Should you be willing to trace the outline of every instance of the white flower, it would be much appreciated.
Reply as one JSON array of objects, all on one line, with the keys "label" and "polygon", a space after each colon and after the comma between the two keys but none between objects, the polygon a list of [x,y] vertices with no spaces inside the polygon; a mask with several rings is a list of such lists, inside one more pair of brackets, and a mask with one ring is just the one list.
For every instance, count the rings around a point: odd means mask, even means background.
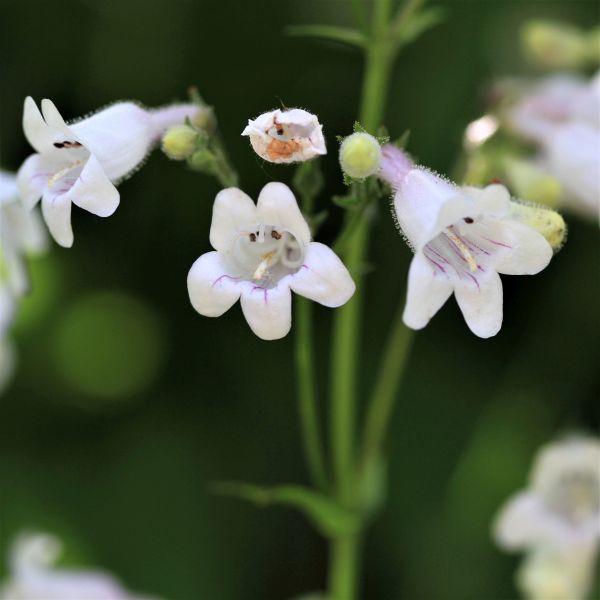
[{"label": "white flower", "polygon": [[544,78],[529,88],[508,112],[509,123],[519,134],[533,141],[543,143],[548,135],[556,128],[566,123],[579,122],[594,127],[600,127],[600,75],[590,82],[584,79],[570,75],[556,75]]},{"label": "white flower", "polygon": [[308,160],[318,155],[327,154],[321,125],[316,116],[302,109],[288,109],[283,111],[278,109],[273,111],[262,114],[254,120],[250,120],[241,135],[249,136],[252,147],[259,156],[265,160],[276,163],[289,163]]},{"label": "white flower", "polygon": [[291,326],[291,291],[330,307],[337,307],[348,301],[354,292],[355,286],[346,268],[334,252],[323,244],[311,241],[309,228],[299,209],[292,191],[284,183],[271,182],[262,189],[256,205],[245,193],[235,187],[222,190],[215,199],[209,242],[216,249],[197,258],[188,275],[188,289],[191,303],[200,314],[213,317],[221,316],[240,298],[243,313],[253,332],[262,339],[270,340],[285,337]]},{"label": "white flower", "polygon": [[588,595],[592,586],[594,563],[597,557],[596,549],[583,550],[560,551],[553,549],[542,548],[534,550],[527,554],[517,574],[517,583],[527,600],[584,600]]},{"label": "white flower", "polygon": [[11,174],[0,171],[0,279],[5,279],[13,294],[20,297],[27,291],[29,285],[25,259],[28,254],[37,254],[43,252],[47,247],[47,235],[37,211],[27,211],[20,201],[15,177]]},{"label": "white flower", "polygon": [[471,331],[480,337],[486,338],[495,335],[501,327],[503,312],[503,293],[499,273],[517,275],[534,274],[546,267],[552,256],[552,248],[540,233],[511,217],[511,203],[508,191],[502,185],[491,185],[483,189],[460,187],[421,167],[414,167],[395,181],[398,186],[393,205],[398,225],[407,238],[415,253],[410,267],[406,305],[403,318],[406,325],[414,329],[423,329],[454,291],[458,304]]},{"label": "white flower", "polygon": [[73,242],[71,223],[71,207],[72,203],[98,216],[107,217],[114,213],[119,203],[119,194],[115,185],[136,170],[169,126],[184,121],[185,117],[193,117],[199,108],[193,105],[177,105],[152,111],[146,110],[132,102],[118,102],[83,120],[67,125],[53,103],[49,99],[42,100],[40,112],[32,98],[27,97],[24,104],[23,127],[27,139],[37,152],[28,158],[19,170],[18,181],[21,196],[26,207],[33,207],[41,196],[43,216],[53,237],[61,246],[70,247]]},{"label": "white flower", "polygon": [[519,576],[520,584],[532,600],[579,600],[585,598],[591,587],[594,567],[600,541],[600,439],[584,437],[574,437],[545,446],[537,456],[527,489],[514,495],[501,510],[494,528],[495,538],[501,547],[511,550],[525,550],[529,554]]},{"label": "white flower", "polygon": [[528,489],[511,498],[500,514],[496,527],[496,536],[500,545],[509,549],[524,549],[540,546],[562,549],[597,545],[600,541],[600,439],[575,437],[543,447],[536,460]]},{"label": "white flower", "polygon": [[[542,165],[559,181],[567,195],[564,199],[564,203],[575,211],[596,218],[600,218],[600,128],[592,127],[583,123],[569,123],[555,129],[552,133],[548,135],[543,146]],[[600,103],[598,109],[600,113]]]},{"label": "white flower", "polygon": [[0,587],[0,600],[145,600],[140,596],[129,594],[113,576],[99,571],[63,569],[53,567],[61,552],[60,542],[54,536],[37,533],[35,534],[21,534],[13,544],[10,563],[11,576],[4,587]]},{"label": "white flower", "polygon": [[562,75],[544,79],[520,100],[509,112],[509,122],[518,133],[537,144],[538,152],[536,159],[540,167],[557,179],[565,193],[560,203],[578,212],[599,219],[600,212],[600,73],[589,82],[578,78]]}]

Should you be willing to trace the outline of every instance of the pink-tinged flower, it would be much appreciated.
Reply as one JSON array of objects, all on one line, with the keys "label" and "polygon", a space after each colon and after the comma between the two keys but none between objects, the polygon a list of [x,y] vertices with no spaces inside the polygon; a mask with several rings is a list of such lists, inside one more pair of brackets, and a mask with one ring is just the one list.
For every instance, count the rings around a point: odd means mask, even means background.
[{"label": "pink-tinged flower", "polygon": [[300,211],[292,191],[284,183],[271,182],[262,189],[256,205],[244,192],[236,188],[223,189],[215,199],[209,241],[215,250],[199,256],[188,274],[188,290],[192,306],[203,316],[216,317],[222,315],[240,298],[243,313],[253,332],[262,339],[269,340],[285,337],[291,326],[291,291],[329,307],[337,307],[347,302],[354,292],[355,286],[345,266],[330,248],[320,243],[312,242],[309,227]]},{"label": "pink-tinged flower", "polygon": [[0,589],[0,600],[151,600],[150,598],[130,593],[110,574],[99,571],[58,568],[54,566],[61,553],[61,544],[55,536],[39,533],[23,533],[17,538],[12,547],[10,557],[10,577]]},{"label": "pink-tinged flower", "polygon": [[23,125],[25,135],[37,153],[30,156],[21,167],[18,174],[19,191],[25,205],[31,209],[42,197],[42,213],[52,235],[61,246],[70,247],[74,241],[71,223],[71,205],[74,204],[98,216],[107,217],[114,213],[119,203],[119,194],[115,186],[138,168],[169,126],[183,122],[186,117],[192,118],[200,108],[194,105],[177,105],[155,110],[147,110],[132,102],[118,102],[89,117],[67,125],[53,103],[47,99],[42,100],[40,112],[32,98],[27,97],[24,104]]},{"label": "pink-tinged flower", "polygon": [[305,161],[319,155],[326,154],[325,142],[322,131],[322,127],[316,116],[302,109],[293,109],[281,110],[277,109],[263,114],[253,120],[249,120],[247,127],[242,131],[242,136],[249,136],[252,147],[257,154],[266,161],[277,163],[289,163]]},{"label": "pink-tinged flower", "polygon": [[[406,305],[403,318],[406,325],[414,329],[423,329],[453,293],[469,328],[479,337],[486,338],[496,335],[501,327],[503,315],[503,292],[499,273],[516,275],[535,274],[547,266],[553,254],[551,246],[539,232],[513,218],[509,193],[503,185],[491,185],[483,189],[457,186],[419,165],[407,171],[403,161],[391,183],[397,188],[393,203],[397,224],[414,251],[414,257],[410,266]],[[390,170],[393,166],[387,165],[384,170]]]}]

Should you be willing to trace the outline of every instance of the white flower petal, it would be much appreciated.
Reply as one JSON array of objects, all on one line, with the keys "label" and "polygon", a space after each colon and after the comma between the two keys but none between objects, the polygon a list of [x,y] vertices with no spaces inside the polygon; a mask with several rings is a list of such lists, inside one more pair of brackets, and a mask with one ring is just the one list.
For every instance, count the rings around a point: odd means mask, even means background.
[{"label": "white flower petal", "polygon": [[19,196],[16,177],[11,173],[0,170],[0,207],[15,200]]},{"label": "white flower petal", "polygon": [[76,205],[96,215],[103,217],[107,217],[113,214],[119,205],[119,192],[103,171],[102,167],[94,155],[91,155],[87,161],[81,173],[71,188],[65,195]]},{"label": "white flower petal", "polygon": [[503,314],[503,296],[502,285],[499,275],[494,271],[489,271],[482,275],[477,273],[473,275],[473,279],[462,280],[455,285],[455,293],[457,301],[467,324],[473,333],[482,338],[488,338],[497,334],[501,327]]},{"label": "white flower petal", "polygon": [[255,286],[250,282],[244,282],[241,298],[242,311],[252,331],[260,338],[266,340],[273,340],[282,338],[288,333],[291,327],[291,292],[288,286],[283,282],[273,288],[268,289]]},{"label": "white flower petal", "polygon": [[252,230],[257,227],[257,216],[256,206],[250,197],[238,188],[226,188],[218,193],[214,201],[209,241],[214,249],[226,251],[232,239],[242,232]]},{"label": "white flower petal", "polygon": [[257,201],[257,215],[260,222],[266,224],[281,228],[290,232],[302,243],[308,244],[310,240],[310,229],[299,208],[294,194],[288,186],[279,182],[271,182],[263,187]]},{"label": "white flower petal", "polygon": [[77,141],[73,139],[72,140],[73,134],[69,128],[60,114],[58,110],[52,101],[48,99],[43,99],[41,103],[42,114],[47,125],[52,128],[58,131],[65,136],[66,141]]},{"label": "white flower petal", "polygon": [[55,158],[47,155],[37,154],[33,154],[27,158],[21,166],[17,174],[17,182],[19,190],[19,195],[24,205],[28,209],[32,209],[42,196],[46,187],[48,181],[61,167]]},{"label": "white flower petal", "polygon": [[[453,222],[445,222],[455,217],[455,213],[464,216],[463,212],[469,212],[464,207],[465,202],[461,195],[458,187],[448,182],[436,174],[421,167],[417,167],[410,170],[402,180],[394,199],[394,207],[399,226],[415,248],[421,248],[437,234],[442,229]],[[448,207],[450,199],[456,198],[459,205],[457,210],[451,210],[453,205]],[[439,219],[441,210],[445,211],[444,223],[440,224]]]},{"label": "white flower petal", "polygon": [[410,266],[406,305],[403,315],[403,322],[412,329],[420,329],[424,328],[452,294],[453,285],[444,273],[438,273],[422,253],[418,253],[414,256]]},{"label": "white flower petal", "polygon": [[24,104],[23,123],[24,134],[28,141],[35,150],[40,153],[46,152],[52,149],[55,138],[54,134],[44,120],[39,110],[32,97],[28,96],[25,100]]},{"label": "white flower petal", "polygon": [[217,317],[223,314],[240,298],[241,288],[236,279],[228,275],[220,260],[218,252],[214,251],[201,255],[193,264],[188,274],[187,283],[190,300],[196,311],[205,316]]},{"label": "white flower petal", "polygon": [[351,297],[355,290],[355,285],[346,267],[335,253],[326,245],[312,241],[308,246],[303,264],[298,272],[290,276],[289,281],[290,288],[295,292],[328,307],[337,307],[346,303]]},{"label": "white flower petal", "polygon": [[71,125],[71,129],[88,150],[96,156],[109,179],[116,183],[137,168],[146,157],[156,140],[152,118],[149,112],[132,102],[119,102],[89,117]]},{"label": "white flower petal", "polygon": [[536,495],[526,492],[515,495],[510,499],[500,513],[494,526],[494,536],[498,544],[505,549],[523,549],[538,543],[545,524],[543,517],[544,509]]},{"label": "white flower petal", "polygon": [[42,213],[45,221],[51,234],[58,244],[68,248],[72,246],[73,242],[73,234],[71,224],[71,201],[66,194],[58,195],[51,192],[47,191],[42,198]]},{"label": "white flower petal", "polygon": [[491,241],[505,251],[496,253],[494,267],[498,273],[513,275],[530,275],[538,273],[548,265],[553,255],[552,247],[540,233],[524,224],[514,221],[506,220],[502,225],[497,238]]}]

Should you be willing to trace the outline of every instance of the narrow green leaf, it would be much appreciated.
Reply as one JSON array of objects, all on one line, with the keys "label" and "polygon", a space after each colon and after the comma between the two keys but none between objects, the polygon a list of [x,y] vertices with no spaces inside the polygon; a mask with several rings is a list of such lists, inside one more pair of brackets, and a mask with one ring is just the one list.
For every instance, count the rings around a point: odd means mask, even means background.
[{"label": "narrow green leaf", "polygon": [[352,196],[342,196],[336,195],[332,197],[332,202],[337,206],[341,208],[348,209],[355,209],[360,203],[360,199],[356,197]]},{"label": "narrow green leaf", "polygon": [[324,537],[334,537],[353,534],[359,530],[361,523],[358,514],[354,513],[339,506],[336,502],[317,492],[295,485],[284,485],[273,487],[265,487],[239,482],[224,482],[213,485],[213,491],[219,494],[236,497],[247,500],[260,507],[275,505],[289,506],[300,510]]},{"label": "narrow green leaf", "polygon": [[367,40],[364,34],[357,30],[343,27],[317,24],[309,24],[305,25],[291,25],[286,27],[284,31],[288,35],[293,36],[312,37],[347,44],[351,46],[362,48],[366,46]]},{"label": "narrow green leaf", "polygon": [[398,44],[403,46],[412,43],[426,31],[443,21],[445,17],[445,11],[438,7],[432,7],[415,14],[400,28],[395,30],[392,26],[392,34]]}]

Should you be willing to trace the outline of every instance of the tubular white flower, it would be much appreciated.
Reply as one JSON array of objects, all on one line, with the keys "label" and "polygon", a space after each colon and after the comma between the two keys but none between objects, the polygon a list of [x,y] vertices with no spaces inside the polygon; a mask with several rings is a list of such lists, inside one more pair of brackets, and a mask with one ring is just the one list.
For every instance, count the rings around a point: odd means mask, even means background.
[{"label": "tubular white flower", "polygon": [[20,296],[28,291],[29,285],[25,257],[29,254],[39,254],[47,249],[47,235],[37,211],[27,211],[19,199],[15,175],[0,171],[0,281],[5,279],[12,293],[16,296]]},{"label": "tubular white flower", "polygon": [[38,533],[27,533],[19,536],[13,544],[10,561],[11,577],[0,590],[0,600],[147,600],[151,599],[128,593],[112,575],[98,571],[66,569],[58,569],[53,567],[61,552],[60,542],[54,536]]},{"label": "tubular white flower", "polygon": [[552,598],[559,600],[583,600],[590,591],[600,539],[600,439],[588,437],[573,437],[543,447],[536,458],[527,489],[514,495],[499,512],[494,528],[494,536],[500,546],[509,550],[523,550],[530,553],[519,575],[520,584],[528,597],[537,600]]},{"label": "tubular white flower", "polygon": [[543,163],[549,172],[555,176],[567,193],[567,202],[572,209],[582,214],[600,219],[600,129],[581,123],[564,124],[548,135],[543,148]]},{"label": "tubular white flower", "polygon": [[284,183],[272,182],[263,188],[255,205],[251,198],[237,188],[228,188],[219,192],[215,200],[209,241],[215,250],[199,257],[190,269],[187,282],[191,304],[202,315],[212,317],[221,316],[240,298],[243,313],[253,332],[259,337],[266,340],[279,339],[287,334],[291,326],[291,291],[295,292],[329,307],[337,307],[348,301],[354,292],[355,286],[346,268],[334,252],[325,245],[311,241],[310,231],[291,190]]},{"label": "tubular white flower", "polygon": [[70,247],[73,242],[70,215],[72,203],[98,216],[107,217],[114,213],[119,203],[119,194],[115,185],[137,169],[168,127],[184,121],[185,117],[193,117],[200,108],[194,105],[178,105],[155,110],[147,110],[132,102],[118,102],[85,119],[67,125],[53,103],[47,99],[42,100],[40,112],[32,98],[27,97],[24,104],[23,127],[26,137],[37,153],[26,159],[18,173],[19,190],[25,205],[31,209],[42,197],[42,212],[52,235],[61,246]]},{"label": "tubular white flower", "polygon": [[509,122],[520,135],[536,143],[539,151],[537,159],[541,167],[557,179],[565,193],[561,203],[585,216],[600,218],[600,125],[600,72],[590,81],[564,75],[546,78],[521,98],[509,112]]},{"label": "tubular white flower", "polygon": [[398,225],[415,252],[409,273],[407,300],[403,318],[406,325],[414,329],[424,328],[453,292],[467,324],[473,333],[483,338],[494,336],[501,328],[503,296],[499,273],[517,275],[534,274],[546,267],[552,256],[552,248],[540,233],[512,218],[510,197],[505,187],[500,185],[491,185],[484,189],[460,187],[421,167],[414,167],[397,180],[397,190],[394,200],[394,210]]},{"label": "tubular white flower", "polygon": [[497,539],[500,545],[509,549],[524,549],[536,546],[545,546],[563,549],[581,546],[597,546],[600,541],[600,439],[575,437],[544,447],[538,455],[532,473],[528,490],[520,493],[510,500],[500,514],[495,530]]},{"label": "tubular white flower", "polygon": [[304,161],[319,155],[326,154],[325,142],[322,131],[322,127],[316,116],[302,109],[288,109],[283,111],[278,109],[263,114],[253,120],[249,120],[247,127],[242,131],[242,136],[249,136],[252,147],[257,154],[266,161],[277,163],[290,163]]}]

